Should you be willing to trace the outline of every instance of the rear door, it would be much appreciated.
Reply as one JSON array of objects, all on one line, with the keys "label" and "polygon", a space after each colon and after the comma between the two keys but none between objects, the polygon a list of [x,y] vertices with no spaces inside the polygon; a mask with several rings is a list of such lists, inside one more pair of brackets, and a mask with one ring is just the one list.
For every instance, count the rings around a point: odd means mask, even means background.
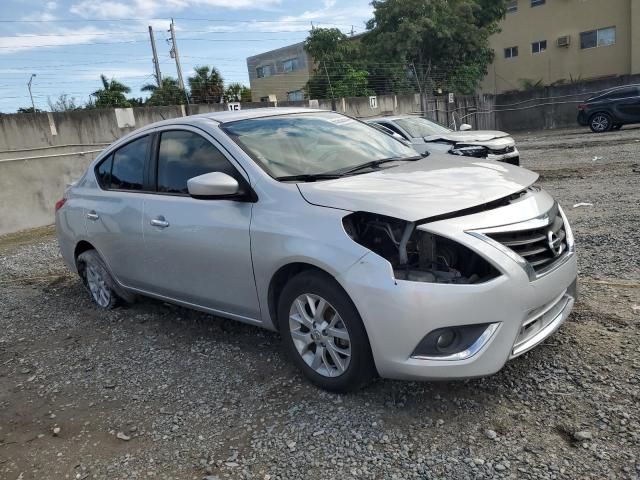
[{"label": "rear door", "polygon": [[156,133],[153,164],[157,167],[151,169],[152,183],[156,184],[156,194],[145,197],[142,224],[145,245],[144,252],[147,284],[146,289],[153,293],[254,321],[259,318],[259,307],[252,266],[250,243],[250,223],[253,204],[249,201],[229,199],[202,200],[189,197],[187,190],[187,180],[206,173],[221,172],[231,175],[241,183],[248,184],[247,180],[224,150],[212,137],[196,128],[184,127],[170,127]]},{"label": "rear door", "polygon": [[624,122],[625,123],[632,123],[639,120],[635,119],[638,107],[638,91],[637,87],[625,87],[610,93],[606,97],[612,106],[614,118],[614,123]]},{"label": "rear door", "polygon": [[92,189],[87,193],[85,214],[88,238],[103,258],[114,276],[123,284],[134,288],[140,285],[144,276],[140,255],[144,246],[142,235],[142,211],[146,188],[144,180],[150,147],[150,135],[143,135],[118,148],[96,166],[95,173],[99,188]]}]

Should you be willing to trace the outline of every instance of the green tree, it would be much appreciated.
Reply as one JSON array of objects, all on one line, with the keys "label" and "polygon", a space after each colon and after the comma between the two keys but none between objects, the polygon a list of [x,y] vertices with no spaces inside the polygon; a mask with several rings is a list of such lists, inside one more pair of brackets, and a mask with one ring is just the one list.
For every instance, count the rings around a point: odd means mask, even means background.
[{"label": "green tree", "polygon": [[472,93],[487,72],[487,68],[493,59],[493,51],[489,46],[489,37],[498,30],[498,22],[505,15],[507,3],[503,0],[373,0],[374,18],[367,23],[368,32],[362,40],[369,57],[381,62],[397,65],[396,74],[389,77],[407,78],[407,72],[415,69],[416,81],[426,91],[438,89],[460,93]]},{"label": "green tree", "polygon": [[111,107],[118,108],[125,108],[131,106],[131,102],[126,98],[125,94],[131,91],[129,87],[114,79],[108,80],[106,76],[103,73],[100,77],[103,88],[100,89],[91,94],[95,99],[90,105],[96,108],[107,108]]},{"label": "green tree", "polygon": [[222,101],[225,92],[223,78],[220,73],[215,67],[202,66],[198,66],[194,68],[195,75],[188,78],[188,82],[192,98],[194,103],[218,103]]},{"label": "green tree", "polygon": [[[21,107],[17,109],[17,113],[34,113],[34,108],[32,107]],[[35,109],[35,113],[40,113],[43,111],[37,108]]]},{"label": "green tree", "polygon": [[147,105],[156,106],[163,106],[180,105],[186,103],[186,92],[179,87],[177,80],[171,77],[163,77],[161,84],[161,86],[154,84],[147,84],[142,87],[141,90],[147,92],[151,92],[151,95],[146,102]]},{"label": "green tree", "polygon": [[342,96],[360,96],[367,95],[370,91],[367,85],[368,73],[363,65],[359,44],[352,41],[337,28],[314,28],[304,42],[304,48],[316,64],[313,74],[305,87],[306,95],[310,98],[336,98]]},{"label": "green tree", "polygon": [[57,100],[53,101],[49,96],[47,100],[51,112],[64,112],[68,111],[79,110],[81,107],[78,106],[74,97],[70,97],[66,94],[60,94]]},{"label": "green tree", "polygon": [[251,102],[251,89],[239,83],[231,83],[225,90],[224,96],[225,102]]}]

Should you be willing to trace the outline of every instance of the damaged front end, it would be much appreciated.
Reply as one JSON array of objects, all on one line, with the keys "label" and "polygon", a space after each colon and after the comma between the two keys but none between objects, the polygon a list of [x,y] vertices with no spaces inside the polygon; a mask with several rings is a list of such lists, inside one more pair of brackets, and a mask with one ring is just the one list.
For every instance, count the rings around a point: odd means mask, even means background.
[{"label": "damaged front end", "polygon": [[488,262],[479,255],[468,248],[447,238],[417,229],[417,223],[365,212],[357,212],[344,217],[343,223],[346,233],[356,242],[384,258],[391,264],[396,279],[419,282],[453,284],[476,284],[486,282],[498,276],[499,272]]}]

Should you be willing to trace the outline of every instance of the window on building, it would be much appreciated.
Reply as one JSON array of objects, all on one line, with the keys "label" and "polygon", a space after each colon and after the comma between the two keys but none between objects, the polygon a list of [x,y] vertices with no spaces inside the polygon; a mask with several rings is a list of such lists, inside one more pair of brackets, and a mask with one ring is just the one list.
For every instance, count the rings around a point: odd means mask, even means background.
[{"label": "window on building", "polygon": [[158,155],[157,176],[157,190],[160,192],[178,194],[188,194],[187,181],[192,178],[211,172],[221,172],[232,176],[236,173],[234,168],[223,154],[211,143],[206,139],[195,133],[187,131],[169,131],[162,133]]},{"label": "window on building", "polygon": [[257,75],[258,78],[262,78],[271,76],[271,66],[269,65],[264,65],[266,66],[257,67],[256,71]]},{"label": "window on building", "polygon": [[287,93],[287,99],[290,101],[297,101],[304,100],[304,92],[301,90],[295,90],[297,91],[292,91]]},{"label": "window on building", "polygon": [[509,0],[507,3],[506,9],[507,13],[512,13],[517,11],[518,9],[518,0]]},{"label": "window on building", "polygon": [[292,72],[298,69],[299,68],[298,66],[299,62],[297,57],[295,58],[294,58],[283,61],[283,72],[287,73],[288,72]]},{"label": "window on building", "polygon": [[616,43],[616,27],[604,28],[580,33],[581,44],[581,48],[585,49],[612,45]]},{"label": "window on building", "polygon": [[[149,142],[149,137],[145,136],[131,142],[117,150],[113,156],[110,178],[109,179],[111,189],[130,190],[138,191],[143,190],[144,167],[147,155]],[[99,172],[101,175],[105,172]]]},{"label": "window on building", "polygon": [[531,0],[531,7],[536,7],[542,5],[544,5],[546,2],[546,0]]},{"label": "window on building", "polygon": [[542,41],[533,42],[532,45],[532,53],[535,54],[544,52],[547,48],[547,41],[545,40],[540,40]]},{"label": "window on building", "polygon": [[504,55],[506,59],[517,57],[518,55],[518,48],[519,47],[515,46],[513,47],[509,47],[504,49]]},{"label": "window on building", "polygon": [[269,102],[270,100],[269,101],[269,96],[262,96],[264,97],[260,97],[260,102]]}]

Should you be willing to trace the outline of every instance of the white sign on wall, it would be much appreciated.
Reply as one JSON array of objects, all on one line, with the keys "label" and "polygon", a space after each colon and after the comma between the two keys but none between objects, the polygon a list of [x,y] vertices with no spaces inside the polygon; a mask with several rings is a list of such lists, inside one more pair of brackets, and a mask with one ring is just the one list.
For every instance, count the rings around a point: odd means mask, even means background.
[{"label": "white sign on wall", "polygon": [[448,103],[452,104],[453,102],[454,104],[454,93],[449,93],[448,96]]},{"label": "white sign on wall", "polygon": [[378,107],[377,97],[375,96],[370,96],[369,99],[369,104],[371,109],[377,109]]},{"label": "white sign on wall", "polygon": [[228,110],[231,111],[240,111],[241,109],[241,104],[238,102],[231,102],[233,103],[228,103]]}]

